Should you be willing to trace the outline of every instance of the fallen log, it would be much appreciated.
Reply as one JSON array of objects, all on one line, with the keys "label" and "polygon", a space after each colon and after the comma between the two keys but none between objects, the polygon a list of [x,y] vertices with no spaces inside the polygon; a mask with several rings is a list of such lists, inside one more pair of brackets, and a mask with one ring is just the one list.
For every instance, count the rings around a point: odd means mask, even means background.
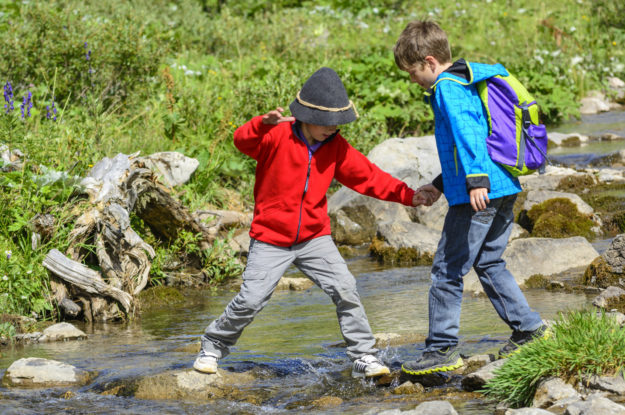
[{"label": "fallen log", "polygon": [[99,273],[79,263],[68,258],[56,249],[52,249],[43,261],[43,265],[55,275],[83,291],[91,295],[106,296],[114,299],[120,304],[126,313],[132,312],[132,296],[126,292],[106,284]]}]

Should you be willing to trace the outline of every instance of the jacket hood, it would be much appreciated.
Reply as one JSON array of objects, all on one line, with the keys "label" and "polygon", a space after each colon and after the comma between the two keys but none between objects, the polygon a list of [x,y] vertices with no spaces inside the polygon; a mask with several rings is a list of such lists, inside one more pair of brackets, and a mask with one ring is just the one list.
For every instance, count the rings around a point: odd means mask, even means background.
[{"label": "jacket hood", "polygon": [[509,74],[502,64],[497,63],[493,65],[480,63],[466,62],[468,69],[468,79],[461,77],[449,72],[444,72],[440,74],[432,87],[426,91],[425,95],[428,96],[432,94],[438,83],[444,80],[450,80],[465,85],[470,85],[498,75],[503,76],[508,76]]}]

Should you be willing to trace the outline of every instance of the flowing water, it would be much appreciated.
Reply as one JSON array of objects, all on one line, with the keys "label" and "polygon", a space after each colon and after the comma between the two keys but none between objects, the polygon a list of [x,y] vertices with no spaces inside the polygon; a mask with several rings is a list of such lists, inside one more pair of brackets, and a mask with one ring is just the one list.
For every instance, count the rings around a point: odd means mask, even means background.
[{"label": "flowing water", "polygon": [[[253,370],[264,375],[252,387],[271,393],[271,397],[260,405],[224,400],[205,403],[186,400],[143,400],[125,396],[105,395],[101,392],[122,381],[176,369],[190,369],[195,356],[194,348],[205,326],[220,314],[235,292],[224,288],[214,291],[189,291],[185,303],[143,313],[140,319],[126,324],[75,324],[88,334],[88,340],[18,346],[0,350],[0,377],[12,362],[22,357],[39,357],[62,361],[87,370],[96,370],[100,373],[89,386],[71,389],[74,394],[69,400],[62,397],[68,388],[36,390],[0,389],[0,414],[52,414],[61,413],[84,414],[233,414],[296,414],[300,413],[359,414],[374,410],[413,408],[419,400],[390,394],[389,389],[351,378],[349,361],[345,356],[334,308],[329,298],[317,286],[302,292],[276,292],[268,305],[245,331],[230,356],[220,362],[220,367],[234,371]],[[394,268],[381,266],[364,255],[348,260],[374,332],[426,335],[427,331],[427,292],[429,285],[429,267]],[[495,352],[511,334],[486,298],[464,297],[461,319],[461,353],[469,355]],[[562,311],[589,306],[592,296],[541,290],[526,290],[528,303],[546,319],[554,319]],[[625,112],[585,119],[581,125],[561,127],[587,134],[586,126],[598,135],[610,124],[625,137]],[[395,369],[400,368],[400,362],[417,357],[423,347],[423,342],[385,348],[381,356]],[[494,406],[470,397],[452,402],[460,415],[492,414]],[[313,409],[311,402],[322,396],[340,397],[343,402],[330,408]],[[586,147],[554,150],[556,156],[588,154]],[[601,142],[599,147],[590,147],[592,154],[604,154],[614,150],[611,142]],[[609,241],[597,241],[595,245],[601,253]]]}]

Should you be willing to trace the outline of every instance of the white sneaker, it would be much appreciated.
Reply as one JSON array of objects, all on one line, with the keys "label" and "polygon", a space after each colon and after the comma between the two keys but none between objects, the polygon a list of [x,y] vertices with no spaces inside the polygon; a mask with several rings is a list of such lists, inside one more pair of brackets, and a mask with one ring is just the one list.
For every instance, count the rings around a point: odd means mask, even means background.
[{"label": "white sneaker", "polygon": [[217,356],[211,353],[207,353],[201,350],[193,365],[194,369],[200,372],[211,374],[217,373],[218,361]]},{"label": "white sneaker", "polygon": [[378,358],[372,355],[367,354],[357,359],[353,362],[352,373],[352,377],[374,377],[383,375],[390,374],[389,368],[382,363]]}]

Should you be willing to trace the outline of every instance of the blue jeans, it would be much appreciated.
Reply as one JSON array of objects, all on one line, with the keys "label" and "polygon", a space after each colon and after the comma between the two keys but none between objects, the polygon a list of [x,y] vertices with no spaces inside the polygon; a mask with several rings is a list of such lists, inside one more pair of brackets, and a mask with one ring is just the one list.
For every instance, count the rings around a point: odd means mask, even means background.
[{"label": "blue jeans", "polygon": [[434,258],[431,275],[432,283],[429,293],[429,332],[426,341],[426,350],[435,350],[457,345],[463,289],[463,276],[467,274],[472,266],[475,270],[483,287],[499,316],[515,331],[532,331],[543,325],[539,314],[531,310],[524,295],[512,275],[506,268],[502,255],[507,245],[513,221],[513,206],[517,195],[511,195],[491,200],[486,209],[475,213],[469,203],[451,206],[446,216],[441,238]]}]

